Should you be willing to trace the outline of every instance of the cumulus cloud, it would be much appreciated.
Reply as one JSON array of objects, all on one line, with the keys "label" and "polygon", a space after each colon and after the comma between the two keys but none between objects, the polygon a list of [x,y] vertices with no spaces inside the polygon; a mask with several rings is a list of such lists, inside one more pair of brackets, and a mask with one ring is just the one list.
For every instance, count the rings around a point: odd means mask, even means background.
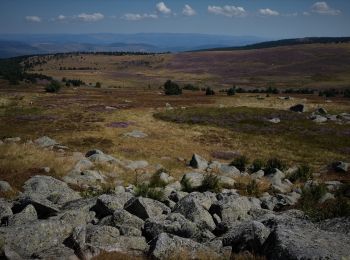
[{"label": "cumulus cloud", "polygon": [[156,6],[157,13],[158,12],[164,14],[171,14],[172,10],[171,12],[171,9],[166,6],[164,2],[159,2]]},{"label": "cumulus cloud", "polygon": [[264,9],[260,9],[259,12],[261,15],[268,16],[276,16],[280,15],[278,11],[272,10],[268,8]]},{"label": "cumulus cloud", "polygon": [[59,15],[56,19],[60,21],[66,20],[67,17],[61,14],[62,15]]},{"label": "cumulus cloud", "polygon": [[103,19],[104,19],[104,15],[100,13],[96,13],[90,14],[83,13],[78,15],[75,17],[79,20],[86,22],[94,22],[99,21]]},{"label": "cumulus cloud", "polygon": [[25,19],[26,21],[31,22],[38,23],[42,21],[42,19],[38,16],[26,16]]},{"label": "cumulus cloud", "polygon": [[183,9],[182,14],[186,16],[192,16],[196,15],[196,11],[189,5],[187,3]]},{"label": "cumulus cloud", "polygon": [[242,7],[239,7],[226,5],[222,7],[218,6],[208,6],[208,12],[217,15],[223,15],[229,17],[243,17],[247,15],[247,14],[246,10]]},{"label": "cumulus cloud", "polygon": [[158,15],[154,14],[140,14],[128,13],[124,15],[123,14],[122,19],[130,21],[137,21],[145,19],[157,19],[158,17]]},{"label": "cumulus cloud", "polygon": [[311,11],[318,14],[327,15],[338,15],[342,12],[339,10],[337,10],[332,8],[325,2],[317,2],[312,6]]}]

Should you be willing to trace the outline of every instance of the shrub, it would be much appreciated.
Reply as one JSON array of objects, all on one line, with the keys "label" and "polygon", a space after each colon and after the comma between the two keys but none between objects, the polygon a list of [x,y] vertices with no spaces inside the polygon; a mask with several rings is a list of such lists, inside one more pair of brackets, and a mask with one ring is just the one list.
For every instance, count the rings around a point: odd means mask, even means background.
[{"label": "shrub", "polygon": [[213,90],[209,87],[207,88],[206,89],[206,93],[207,97],[209,95],[215,95],[215,91]]},{"label": "shrub", "polygon": [[267,175],[272,174],[276,172],[276,169],[278,169],[282,171],[285,170],[286,166],[284,162],[281,160],[277,158],[272,158],[267,161],[265,169],[265,174]]},{"label": "shrub", "polygon": [[220,181],[217,175],[213,174],[206,174],[203,181],[201,187],[200,185],[199,191],[203,192],[205,191],[220,192],[222,188],[220,182]]},{"label": "shrub", "polygon": [[55,93],[59,92],[61,88],[61,84],[60,83],[56,81],[52,81],[50,84],[45,87],[45,91],[49,93]]},{"label": "shrub", "polygon": [[162,201],[164,200],[164,194],[165,196],[164,190],[163,188],[155,187],[150,187],[150,185],[145,183],[140,184],[136,185],[135,192],[135,196],[137,197],[141,196],[142,197],[150,198],[155,200]]},{"label": "shrub", "polygon": [[102,86],[103,85],[99,82],[96,82],[95,88],[96,87],[97,88],[101,88]]},{"label": "shrub", "polygon": [[191,84],[186,84],[183,88],[184,90],[199,91],[200,89],[200,88]]},{"label": "shrub", "polygon": [[302,165],[298,167],[297,171],[296,171],[289,176],[288,177],[289,180],[293,182],[294,182],[299,180],[305,182],[310,179],[312,178],[312,172],[311,168],[307,165]]},{"label": "shrub", "polygon": [[232,96],[236,94],[236,89],[237,88],[233,87],[227,90],[227,94],[228,96]]},{"label": "shrub", "polygon": [[235,166],[238,170],[242,171],[241,172],[246,170],[246,166],[248,163],[248,158],[246,156],[242,155],[243,156],[240,156],[234,159],[230,164],[230,166]]},{"label": "shrub", "polygon": [[253,180],[247,184],[246,189],[247,194],[251,196],[259,197],[261,195],[261,191],[260,190],[257,182],[255,181],[257,180]]},{"label": "shrub", "polygon": [[344,97],[346,98],[350,98],[350,89],[346,89],[344,92]]},{"label": "shrub", "polygon": [[250,169],[252,173],[256,172],[264,168],[264,163],[263,161],[259,159],[255,159],[252,164]]},{"label": "shrub", "polygon": [[164,90],[166,95],[180,95],[182,94],[182,90],[181,89],[177,83],[173,82],[170,80],[169,80],[165,82],[164,86]]}]

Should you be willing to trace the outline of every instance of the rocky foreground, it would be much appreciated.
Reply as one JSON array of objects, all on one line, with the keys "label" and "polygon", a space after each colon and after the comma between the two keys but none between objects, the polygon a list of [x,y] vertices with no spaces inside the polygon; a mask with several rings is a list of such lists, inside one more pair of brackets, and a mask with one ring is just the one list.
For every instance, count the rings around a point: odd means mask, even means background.
[{"label": "rocky foreground", "polygon": [[[130,257],[139,256],[156,259],[229,259],[236,254],[247,251],[254,255],[264,256],[268,259],[350,259],[350,218],[335,218],[314,223],[301,211],[293,209],[285,210],[297,203],[301,196],[301,190],[296,188],[286,177],[287,172],[276,169],[273,174],[266,176],[263,170],[250,174],[239,171],[236,167],[216,162],[209,163],[198,155],[194,155],[190,163],[194,171],[184,174],[181,182],[175,180],[165,172],[160,172],[159,177],[165,185],[161,201],[140,196],[136,186],[130,185],[126,187],[115,184],[108,194],[92,193],[88,196],[72,189],[72,185],[96,189],[107,180],[102,172],[91,170],[96,163],[121,164],[127,168],[137,169],[149,166],[147,162],[141,161],[136,162],[119,160],[98,150],[92,150],[77,162],[75,167],[61,181],[50,176],[38,175],[30,178],[23,187],[23,191],[15,198],[11,200],[0,199],[0,258],[11,259],[90,259],[104,252],[120,252]],[[273,194],[265,193],[257,198],[239,195],[234,188],[236,176],[245,176],[258,181],[263,178],[268,181],[275,192]],[[192,189],[200,188],[205,180],[205,173],[215,171],[226,188],[216,192],[184,192],[184,185],[190,183]],[[63,152],[67,148],[47,137],[37,139],[34,143],[44,149],[57,149]],[[322,200],[334,199],[332,191],[337,190],[342,183],[334,181],[327,183],[328,191]],[[336,166],[343,170],[348,171],[348,164],[343,163]],[[5,182],[1,182],[0,188],[4,190],[12,187]],[[318,185],[310,181],[305,186]],[[5,142],[20,142],[17,140],[5,140]]]}]

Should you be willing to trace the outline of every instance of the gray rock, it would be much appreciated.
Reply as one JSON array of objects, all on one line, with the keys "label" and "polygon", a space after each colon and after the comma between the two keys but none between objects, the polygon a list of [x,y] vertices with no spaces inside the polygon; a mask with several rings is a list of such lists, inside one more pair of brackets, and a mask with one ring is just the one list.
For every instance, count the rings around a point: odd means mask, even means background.
[{"label": "gray rock", "polygon": [[173,210],[173,212],[182,214],[184,216],[189,220],[193,222],[198,225],[198,227],[205,229],[207,229],[211,231],[215,229],[215,224],[213,219],[209,212],[204,208],[203,203],[199,203],[201,202],[190,194],[184,198],[179,201],[175,206]]},{"label": "gray rock", "polygon": [[326,109],[321,107],[322,108],[319,108],[315,111],[318,113],[322,115],[327,115],[327,113],[328,113]]},{"label": "gray rock", "polygon": [[241,176],[241,172],[234,166],[232,166],[225,164],[221,164],[218,170],[220,174],[231,178]]},{"label": "gray rock", "polygon": [[321,221],[316,225],[320,228],[326,231],[334,232],[343,234],[348,235],[350,234],[350,218],[348,217],[342,217],[340,218],[327,219],[322,221]]},{"label": "gray rock", "polygon": [[85,156],[91,161],[97,163],[111,163],[122,164],[120,160],[117,159],[110,155],[104,154],[101,150],[95,149],[87,152]]},{"label": "gray rock", "polygon": [[[173,190],[176,191],[180,191],[182,187],[180,182],[178,181],[176,181],[172,183],[167,185],[166,188],[167,189]],[[171,175],[170,178],[172,178]]]},{"label": "gray rock", "polygon": [[296,205],[298,201],[301,197],[300,193],[292,192],[291,193],[285,194],[276,194],[277,202],[275,209],[277,208],[280,209],[287,206],[292,206]]},{"label": "gray rock", "polygon": [[118,209],[123,209],[126,202],[130,200],[133,196],[129,193],[124,192],[117,195],[112,195],[104,194],[98,197],[94,210],[96,211],[98,216],[102,217],[113,214],[114,211]]},{"label": "gray rock", "polygon": [[63,245],[59,245],[58,247],[50,248],[52,249],[45,250],[41,252],[36,255],[37,259],[41,259],[60,260],[79,260],[79,259],[75,254],[74,250]]},{"label": "gray rock", "polygon": [[320,115],[316,115],[311,118],[313,122],[318,123],[322,123],[327,122],[328,119],[326,119],[328,118]]},{"label": "gray rock", "polygon": [[44,200],[48,200],[54,204],[62,205],[68,202],[81,198],[81,196],[76,192],[69,188],[67,184],[61,181],[49,176],[40,176],[38,175],[33,177],[26,181],[23,187],[24,190],[23,195],[25,196],[46,199]]},{"label": "gray rock", "polygon": [[326,193],[320,198],[318,202],[322,204],[323,203],[327,201],[328,200],[334,200],[335,198],[336,197],[332,194],[328,192]]},{"label": "gray rock", "polygon": [[268,259],[345,259],[350,257],[350,236],[340,233],[326,231],[318,229],[315,225],[305,219],[296,218],[283,214],[269,221],[269,225],[272,227],[272,231],[265,243],[263,253],[266,255]]},{"label": "gray rock", "polygon": [[12,191],[12,187],[11,186],[8,182],[4,181],[0,181],[0,192],[8,192]]},{"label": "gray rock", "polygon": [[13,215],[9,217],[8,222],[8,224],[9,226],[22,225],[35,220],[38,218],[37,213],[33,205],[28,205],[19,213]]},{"label": "gray rock", "polygon": [[140,138],[144,138],[149,136],[145,133],[141,131],[137,130],[133,130],[134,131],[126,133],[123,135],[127,137]]},{"label": "gray rock", "polygon": [[75,163],[74,170],[80,172],[86,170],[91,169],[94,165],[91,161],[85,158],[80,159],[76,164]]},{"label": "gray rock", "polygon": [[53,147],[54,146],[59,144],[54,140],[46,136],[42,136],[44,137],[41,137],[35,140],[34,143],[39,146],[43,148]]},{"label": "gray rock", "polygon": [[128,237],[132,236],[136,236],[141,237],[142,235],[142,231],[139,229],[129,226],[118,226],[118,230],[119,230],[121,235],[124,236],[128,236]]},{"label": "gray rock", "polygon": [[265,226],[261,222],[253,221],[246,221],[244,222],[240,222],[236,225],[229,229],[230,230],[220,238],[223,242],[223,246],[231,246],[235,252],[241,252],[247,250],[251,252],[259,252],[262,246],[268,237],[270,233],[270,229]]},{"label": "gray rock", "polygon": [[0,141],[0,145],[3,145],[4,143],[1,139]]},{"label": "gray rock", "polygon": [[339,161],[340,162],[336,162],[332,164],[333,169],[338,172],[347,172],[349,170],[349,166],[350,164],[345,162]]},{"label": "gray rock", "polygon": [[265,194],[265,195],[259,198],[261,202],[261,206],[263,209],[274,210],[278,202],[278,199],[276,197],[272,196],[269,194]]},{"label": "gray rock", "polygon": [[[159,176],[159,179],[163,182],[167,184],[168,184],[174,181],[174,178],[167,173],[165,172],[161,172]],[[181,184],[178,182],[174,185],[168,185],[168,187],[170,187],[174,189],[174,190],[179,189],[181,189]],[[176,187],[175,185],[178,185],[180,185]]]},{"label": "gray rock", "polygon": [[291,107],[290,106],[290,111],[297,112],[307,112],[307,110],[305,106],[306,105],[300,104],[296,104],[298,105],[295,105]]},{"label": "gray rock", "polygon": [[343,183],[339,181],[327,181],[326,180],[325,185],[327,185],[327,189],[330,191],[335,191],[340,189],[343,185]]},{"label": "gray rock", "polygon": [[249,214],[251,210],[256,209],[260,209],[260,204],[247,197],[236,195],[227,195],[220,200],[214,203],[213,204],[210,209],[211,214],[216,214],[222,219],[221,225],[225,227],[231,227],[235,222],[240,221],[252,219]]},{"label": "gray rock", "polygon": [[169,194],[168,198],[176,203],[178,202],[183,198],[189,194],[189,193],[181,191],[173,191]]},{"label": "gray rock", "polygon": [[153,200],[148,198],[138,197],[137,198],[133,198],[128,201],[124,207],[124,209],[131,213],[132,214],[144,220],[148,218],[152,218],[163,214],[167,214],[171,211],[169,207],[158,201]]},{"label": "gray rock", "polygon": [[17,143],[21,141],[21,138],[19,137],[13,137],[11,138],[6,138],[4,139],[4,143],[9,143],[7,144],[12,143]]},{"label": "gray rock", "polygon": [[182,238],[174,235],[170,235],[165,233],[159,235],[157,240],[151,253],[151,256],[155,259],[159,259],[159,260],[172,258],[173,257],[179,258],[184,256],[188,259],[200,259],[204,257],[208,257],[210,259],[219,259],[220,255],[209,247],[199,243],[187,238]]},{"label": "gray rock", "polygon": [[193,154],[192,158],[189,164],[192,167],[196,169],[203,170],[204,170],[208,167],[208,163],[205,159],[200,156],[196,154]]},{"label": "gray rock", "polygon": [[12,209],[12,204],[0,198],[0,227],[3,224],[7,224],[4,222],[7,222],[9,217],[13,215]]},{"label": "gray rock", "polygon": [[264,171],[262,170],[260,170],[250,175],[251,178],[254,179],[260,179],[264,177]]},{"label": "gray rock", "polygon": [[181,183],[185,183],[183,182],[188,181],[193,189],[199,188],[201,186],[204,179],[204,175],[200,173],[194,172],[190,172],[192,173],[186,173],[182,178]]},{"label": "gray rock", "polygon": [[105,177],[101,172],[93,170],[85,170],[81,172],[79,171],[73,170],[63,177],[63,179],[66,183],[81,186],[91,186],[93,187],[100,186],[101,183],[105,183]]},{"label": "gray rock", "polygon": [[126,166],[129,169],[134,170],[141,169],[145,168],[149,166],[149,163],[146,161],[140,160],[142,161],[134,161],[130,163]]},{"label": "gray rock", "polygon": [[182,237],[195,239],[200,237],[200,231],[196,224],[192,222],[187,219],[182,215],[178,213],[170,213],[166,218],[162,217],[151,219],[147,219],[145,222],[144,231],[148,239],[151,240],[159,236],[163,232],[176,235]]},{"label": "gray rock", "polygon": [[140,218],[134,215],[123,209],[117,209],[113,214],[111,221],[112,225],[118,227],[122,227],[124,226],[136,228],[136,229],[141,230],[144,226],[144,221]]},{"label": "gray rock", "polygon": [[228,188],[233,188],[236,182],[235,181],[235,180],[229,177],[225,176],[218,176],[220,183],[223,187]]},{"label": "gray rock", "polygon": [[22,195],[14,204],[14,212],[18,212],[22,210],[27,206],[29,205],[33,205],[37,213],[39,218],[47,218],[53,216],[55,216],[59,211],[59,205],[55,204],[49,200],[40,196],[38,196],[34,194],[33,194],[29,196],[24,196]]},{"label": "gray rock", "polygon": [[274,118],[267,120],[272,123],[277,124],[281,122],[282,121],[278,118]]}]

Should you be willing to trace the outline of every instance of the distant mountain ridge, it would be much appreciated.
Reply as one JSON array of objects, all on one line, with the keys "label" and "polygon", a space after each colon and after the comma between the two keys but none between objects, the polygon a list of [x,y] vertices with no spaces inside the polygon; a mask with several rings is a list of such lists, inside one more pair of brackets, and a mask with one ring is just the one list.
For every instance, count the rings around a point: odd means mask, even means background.
[{"label": "distant mountain ridge", "polygon": [[238,46],[218,48],[205,48],[198,50],[193,50],[197,52],[200,51],[221,51],[242,50],[247,50],[260,49],[278,47],[287,46],[291,46],[305,44],[315,44],[320,43],[318,44],[337,43],[346,43],[350,42],[350,37],[308,37],[304,38],[300,38],[286,39],[273,41],[269,41],[242,46]]},{"label": "distant mountain ridge", "polygon": [[267,39],[251,36],[238,36],[218,35],[196,34],[166,33],[149,33],[127,34],[114,34],[103,33],[99,34],[35,34],[31,35],[21,34],[6,34],[0,35],[0,58],[11,57],[20,55],[41,54],[63,52],[89,51],[94,52],[125,51],[162,52],[179,52],[207,48],[213,48],[235,46],[241,46],[261,42]]}]

